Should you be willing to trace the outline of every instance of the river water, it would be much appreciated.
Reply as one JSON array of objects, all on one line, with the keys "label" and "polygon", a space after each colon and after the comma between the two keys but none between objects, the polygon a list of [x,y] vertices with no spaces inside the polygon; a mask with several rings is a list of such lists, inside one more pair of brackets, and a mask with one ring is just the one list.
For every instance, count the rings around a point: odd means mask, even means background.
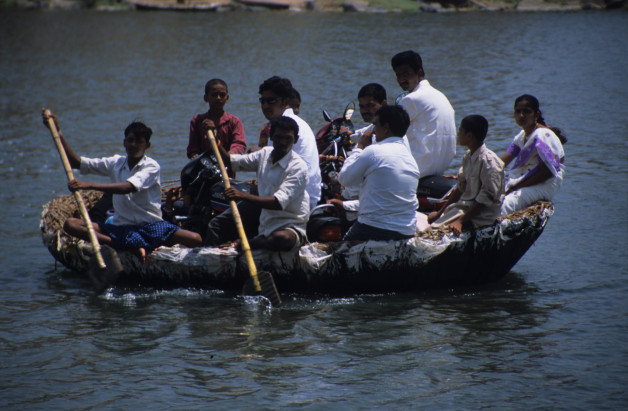
[{"label": "river water", "polygon": [[[628,63],[628,12],[403,14],[333,14],[278,12],[185,13],[154,12],[32,11],[0,9],[0,262],[0,409],[373,409],[628,409],[628,211],[628,88],[625,76]],[[206,110],[202,87],[209,78],[220,77],[229,83],[231,99],[226,109],[243,120],[249,143],[254,144],[264,120],[257,102],[257,86],[274,73],[290,78],[303,97],[302,116],[316,129],[323,125],[321,107],[337,116],[365,82],[383,83],[392,99],[400,92],[388,61],[394,53],[411,48],[421,51],[428,79],[448,96],[460,120],[464,115],[482,113],[491,123],[487,145],[500,154],[518,131],[511,114],[515,97],[526,92],[538,96],[548,123],[562,127],[568,136],[566,181],[555,201],[556,211],[542,236],[502,281],[485,287],[338,298],[321,295],[283,295],[285,306],[270,310],[261,300],[229,296],[215,290],[119,288],[96,298],[84,276],[59,267],[42,244],[38,227],[42,204],[66,191],[64,173],[49,135],[39,119],[42,105],[59,114],[61,127],[76,151],[89,157],[122,153],[123,128],[134,119],[143,120],[155,130],[150,154],[162,164],[162,180],[176,179],[184,162],[188,123],[193,114]],[[453,171],[464,152],[459,149]]]}]

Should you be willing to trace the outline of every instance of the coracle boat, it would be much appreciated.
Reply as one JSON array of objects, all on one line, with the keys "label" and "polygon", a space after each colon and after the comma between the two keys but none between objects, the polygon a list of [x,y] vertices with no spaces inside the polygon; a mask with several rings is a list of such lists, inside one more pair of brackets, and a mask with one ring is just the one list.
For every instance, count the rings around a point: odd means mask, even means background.
[{"label": "coracle boat", "polygon": [[[279,292],[313,293],[318,292],[345,295],[360,293],[411,291],[445,287],[450,288],[492,282],[502,278],[515,265],[541,234],[554,211],[552,203],[540,201],[525,209],[499,218],[493,225],[455,235],[446,229],[426,232],[409,240],[384,242],[377,241],[355,242],[310,243],[293,252],[272,252],[254,249],[253,254],[257,268],[272,273]],[[148,255],[145,264],[134,253],[123,251],[118,252],[124,271],[115,284],[130,284],[151,287],[193,287],[239,291],[249,276],[246,259],[235,250],[207,247],[194,248],[174,247],[160,247]],[[86,272],[92,252],[90,243],[65,235],[62,230],[63,223],[68,217],[80,215],[71,195],[63,195],[44,205],[40,226],[44,244],[56,260],[72,270]],[[100,198],[100,192],[82,192],[88,209]]]}]

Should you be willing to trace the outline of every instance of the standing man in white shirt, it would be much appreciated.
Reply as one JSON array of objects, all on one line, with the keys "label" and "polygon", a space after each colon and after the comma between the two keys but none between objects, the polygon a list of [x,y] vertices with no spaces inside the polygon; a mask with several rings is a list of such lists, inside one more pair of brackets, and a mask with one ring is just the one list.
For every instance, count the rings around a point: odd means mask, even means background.
[{"label": "standing man in white shirt", "polygon": [[345,163],[339,174],[340,184],[353,186],[360,185],[358,220],[353,224],[343,239],[349,241],[377,240],[381,241],[400,240],[412,237],[416,231],[416,210],[418,206],[416,195],[419,176],[419,169],[402,137],[408,129],[410,121],[407,113],[400,106],[383,106],[377,111],[373,122],[376,142],[372,143],[370,136],[363,135]]},{"label": "standing man in white shirt", "polygon": [[231,186],[223,192],[227,200],[242,201],[253,204],[261,208],[258,235],[250,240],[251,249],[263,248],[275,251],[287,251],[300,246],[306,241],[306,226],[309,216],[309,197],[306,190],[308,179],[308,168],[303,159],[293,151],[293,145],[299,140],[298,125],[294,120],[284,115],[271,120],[270,135],[273,145],[249,154],[228,154],[221,145],[219,149],[226,166],[232,167],[233,171],[256,171],[258,182],[258,194],[245,193]]},{"label": "standing man in white shirt", "polygon": [[289,79],[274,76],[264,81],[259,87],[261,109],[264,115],[269,121],[282,116],[291,117],[298,125],[298,139],[292,150],[301,157],[307,165],[309,173],[308,174],[309,179],[307,190],[310,200],[310,208],[313,209],[318,203],[321,197],[321,175],[320,171],[318,150],[316,144],[315,136],[309,125],[302,119],[295,114],[290,106],[293,87]]},{"label": "standing man in white shirt", "polygon": [[441,175],[446,171],[455,155],[456,149],[456,137],[455,112],[446,96],[438,90],[432,87],[426,79],[420,55],[416,51],[409,50],[396,54],[390,62],[396,75],[397,81],[401,88],[410,93],[401,99],[399,104],[408,113],[410,120],[410,125],[407,132],[407,138],[413,156],[420,168],[422,177],[433,175]]}]

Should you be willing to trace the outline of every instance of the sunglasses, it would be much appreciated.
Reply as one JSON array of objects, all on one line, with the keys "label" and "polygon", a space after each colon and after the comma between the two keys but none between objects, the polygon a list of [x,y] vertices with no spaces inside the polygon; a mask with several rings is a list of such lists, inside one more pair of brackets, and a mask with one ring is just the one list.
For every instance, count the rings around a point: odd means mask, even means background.
[{"label": "sunglasses", "polygon": [[267,97],[265,98],[260,96],[259,101],[261,104],[265,104],[266,103],[271,105],[276,103],[281,99],[278,97]]}]

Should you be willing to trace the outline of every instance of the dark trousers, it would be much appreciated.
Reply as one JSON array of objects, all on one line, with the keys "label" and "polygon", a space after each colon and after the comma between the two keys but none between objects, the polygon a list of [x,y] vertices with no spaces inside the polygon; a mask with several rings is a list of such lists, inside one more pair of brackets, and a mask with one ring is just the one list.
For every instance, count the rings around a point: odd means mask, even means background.
[{"label": "dark trousers", "polygon": [[375,227],[355,221],[343,238],[344,241],[366,241],[370,240],[381,241],[396,241],[410,238],[413,236],[403,234],[395,231],[383,229]]},{"label": "dark trousers", "polygon": [[[204,240],[204,246],[217,246],[227,242],[236,240],[240,238],[235,224],[231,207],[222,213],[212,218],[209,223]],[[252,238],[258,235],[259,221],[262,208],[249,202],[241,201],[237,204],[247,238]]]}]

